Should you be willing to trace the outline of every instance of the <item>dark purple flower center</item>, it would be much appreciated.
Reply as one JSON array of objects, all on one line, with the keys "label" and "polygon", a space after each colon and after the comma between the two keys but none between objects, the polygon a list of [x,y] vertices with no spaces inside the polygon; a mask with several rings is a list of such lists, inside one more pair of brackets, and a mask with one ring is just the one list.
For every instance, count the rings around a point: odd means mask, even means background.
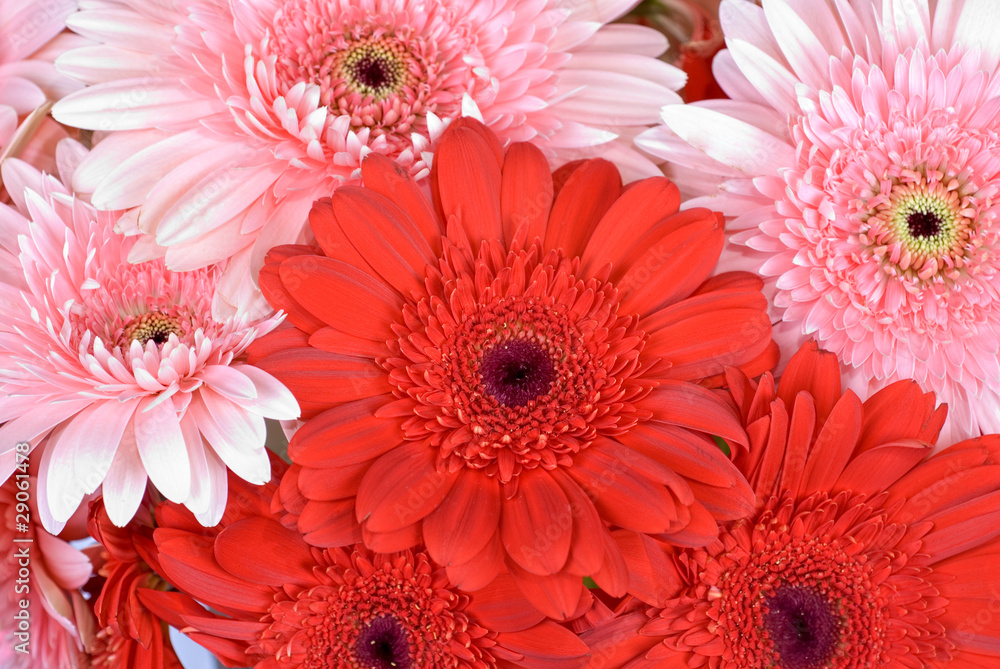
[{"label": "dark purple flower center", "polygon": [[773,649],[779,656],[781,669],[820,669],[833,656],[839,640],[838,627],[838,618],[830,602],[812,587],[785,585],[778,588],[776,592],[764,601],[768,611],[763,617],[764,626],[768,636],[773,641]]},{"label": "dark purple flower center", "polygon": [[352,64],[352,73],[356,81],[374,90],[380,90],[388,85],[394,84],[396,78],[390,64],[385,57],[380,57],[376,55],[365,55]]},{"label": "dark purple flower center", "polygon": [[932,212],[920,211],[914,211],[907,216],[907,223],[910,233],[913,237],[924,238],[930,238],[936,236],[941,231],[941,221],[938,215]]},{"label": "dark purple flower center", "polygon": [[497,344],[483,355],[479,369],[485,391],[503,405],[510,407],[519,407],[547,393],[556,376],[555,366],[549,354],[535,342],[523,339],[510,339]]},{"label": "dark purple flower center", "polygon": [[406,631],[395,617],[386,614],[372,620],[361,630],[354,647],[354,658],[360,666],[372,669],[412,669],[412,660]]}]

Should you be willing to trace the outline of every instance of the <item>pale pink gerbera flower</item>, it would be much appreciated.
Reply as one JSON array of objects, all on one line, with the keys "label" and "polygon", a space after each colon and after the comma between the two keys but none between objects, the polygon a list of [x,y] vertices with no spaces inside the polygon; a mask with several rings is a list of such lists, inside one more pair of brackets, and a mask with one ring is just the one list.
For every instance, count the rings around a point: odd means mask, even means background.
[{"label": "pale pink gerbera flower", "polygon": [[4,548],[0,563],[0,667],[7,669],[55,668],[72,669],[78,667],[82,652],[92,637],[95,625],[91,608],[79,590],[92,576],[92,566],[88,557],[62,539],[45,531],[36,523],[34,503],[37,481],[29,472],[27,460],[21,460],[16,474],[0,486],[0,543]]},{"label": "pale pink gerbera flower", "polygon": [[[65,50],[81,46],[86,40],[65,30],[65,19],[77,9],[76,0],[0,0],[0,160],[10,155],[22,155],[36,164],[50,158],[52,151],[45,151],[46,146],[55,146],[51,139],[60,132],[56,123],[42,121],[51,102],[81,87],[80,83],[58,72],[54,65],[54,59]],[[30,118],[21,133],[17,133],[19,124],[35,111],[35,118]],[[42,133],[34,132],[41,123]]]},{"label": "pale pink gerbera flower", "polygon": [[[233,361],[255,337],[277,325],[276,317],[256,324],[244,314],[219,322],[210,317],[210,304],[219,274],[214,267],[181,274],[167,271],[161,259],[131,266],[126,259],[135,242],[112,232],[112,214],[102,214],[71,194],[63,184],[13,159],[2,165],[2,175],[16,207],[0,207],[0,402],[0,481],[8,478],[14,466],[14,443],[43,444],[32,456],[39,464],[38,504],[42,523],[54,532],[74,513],[84,496],[102,485],[109,517],[120,526],[128,522],[141,501],[148,478],[164,497],[187,505],[204,524],[215,524],[223,512],[227,495],[226,468],[254,484],[269,480],[270,466],[264,447],[266,417],[288,420],[299,415],[295,399],[279,382],[259,369]],[[61,164],[72,165],[68,155],[86,153],[71,140],[62,144]]]},{"label": "pale pink gerbera flower", "polygon": [[[370,151],[389,155],[415,178],[426,176],[434,142],[448,121],[464,114],[478,115],[505,141],[535,140],[555,162],[601,154],[617,162],[628,178],[658,174],[655,165],[630,146],[635,131],[655,124],[662,104],[678,101],[684,73],[655,59],[666,47],[665,38],[651,28],[604,24],[628,10],[637,0],[265,0],[242,2],[222,0],[129,1],[101,0],[68,19],[71,28],[105,44],[68,53],[58,63],[62,70],[92,85],[55,106],[56,119],[78,127],[117,131],[95,149],[74,182],[100,209],[142,208],[127,220],[164,247],[167,266],[180,271],[232,258],[222,288],[230,304],[254,297],[257,271],[268,248],[301,239],[310,205],[342,183],[359,180],[361,159]],[[164,252],[143,241],[132,259],[145,259]]]},{"label": "pale pink gerbera flower", "polygon": [[663,108],[663,126],[642,136],[640,145],[673,162],[670,171],[698,169],[712,194],[688,204],[718,208],[734,218],[730,228],[738,247],[728,255],[729,265],[758,270],[770,280],[779,323],[774,334],[785,350],[794,351],[810,335],[850,367],[850,385],[864,397],[898,379],[913,378],[949,405],[949,421],[941,445],[984,432],[1000,432],[1000,197],[1000,4],[990,0],[940,0],[929,9],[927,0],[765,0],[762,8],[745,1],[725,0],[720,10],[728,47],[715,61],[715,76],[732,99]]}]

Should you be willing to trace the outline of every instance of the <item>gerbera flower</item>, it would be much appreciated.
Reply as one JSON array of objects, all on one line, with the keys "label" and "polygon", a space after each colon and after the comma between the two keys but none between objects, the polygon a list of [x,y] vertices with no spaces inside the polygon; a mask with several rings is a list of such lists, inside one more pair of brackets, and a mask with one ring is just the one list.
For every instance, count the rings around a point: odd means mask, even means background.
[{"label": "gerbera flower", "polygon": [[[53,60],[65,50],[83,45],[87,40],[65,31],[65,19],[78,9],[75,0],[49,0],[43,3],[32,0],[0,0],[0,111],[0,161],[11,156],[21,157],[42,169],[52,171],[55,166],[52,159],[56,142],[67,133],[47,116],[51,103],[66,94],[82,87],[79,82],[56,71]],[[0,201],[7,201],[0,181]]]},{"label": "gerbera flower", "polygon": [[81,652],[93,632],[92,614],[79,589],[92,575],[92,565],[88,558],[66,541],[47,532],[37,524],[34,501],[39,482],[24,466],[0,487],[0,539],[5,547],[0,564],[0,582],[3,618],[0,628],[0,665],[6,669],[28,669],[34,667],[77,667]]},{"label": "gerbera flower", "polygon": [[818,2],[807,12],[797,12],[787,0],[766,2],[764,10],[748,2],[725,0],[720,11],[729,49],[715,59],[716,76],[732,100],[663,109],[664,126],[643,136],[639,145],[671,161],[679,172],[695,170],[714,195],[694,204],[717,207],[732,217],[733,240],[743,245],[723,266],[759,270],[776,290],[779,344],[792,351],[809,335],[849,366],[847,381],[863,398],[897,379],[913,378],[951,408],[942,445],[983,432],[1000,432],[1000,329],[997,200],[1000,172],[999,38],[991,28],[999,17],[993,4],[973,2],[937,3],[915,2]]},{"label": "gerbera flower", "polygon": [[749,512],[749,490],[708,434],[746,441],[732,408],[708,390],[727,363],[760,373],[775,361],[759,279],[740,272],[709,278],[722,244],[718,216],[702,208],[678,214],[678,190],[662,176],[637,182],[623,191],[617,170],[601,158],[574,164],[553,178],[539,149],[518,142],[503,153],[496,136],[480,123],[463,119],[452,126],[441,143],[431,176],[435,206],[426,201],[411,178],[389,160],[371,155],[363,166],[366,187],[344,186],[314,208],[309,221],[322,249],[289,245],[273,250],[260,278],[266,297],[296,325],[254,342],[250,359],[282,380],[298,398],[308,421],[292,438],[288,454],[295,464],[283,493],[308,541],[320,546],[346,546],[362,538],[375,550],[404,550],[423,539],[433,560],[448,567],[452,581],[466,587],[487,583],[505,564],[533,602],[553,618],[575,610],[585,574],[616,583],[617,550],[605,525],[626,527],[671,541],[701,543],[715,538],[715,518],[732,519]]},{"label": "gerbera flower", "polygon": [[[268,480],[264,417],[291,419],[299,413],[293,397],[271,375],[235,360],[255,336],[276,326],[276,318],[256,323],[244,314],[217,322],[208,315],[219,272],[212,267],[182,274],[168,271],[160,260],[130,266],[126,259],[135,241],[113,233],[110,214],[101,214],[71,194],[63,184],[17,160],[3,164],[3,178],[16,206],[0,208],[0,242],[5,270],[0,279],[4,317],[0,323],[0,423],[0,443],[5,453],[0,478],[6,479],[13,467],[13,443],[46,444],[35,456],[39,464],[38,503],[44,525],[56,529],[72,515],[84,496],[102,485],[109,517],[124,526],[136,511],[149,479],[166,498],[188,505],[207,525],[218,521],[226,500],[226,466],[251,481]],[[84,152],[79,144],[67,144],[67,155]]]},{"label": "gerbera flower", "polygon": [[[245,277],[256,276],[268,248],[301,238],[312,202],[344,182],[358,180],[361,161],[369,151],[387,155],[416,177],[426,176],[432,148],[445,123],[464,114],[479,114],[504,140],[539,142],[553,159],[564,161],[580,154],[614,156],[634,177],[658,174],[653,164],[630,146],[635,130],[654,125],[660,104],[680,101],[674,91],[683,85],[684,73],[655,59],[667,45],[653,29],[603,25],[626,11],[635,0],[600,0],[563,4],[556,0],[485,3],[468,0],[374,0],[370,2],[273,0],[252,4],[210,0],[189,0],[166,7],[156,2],[115,3],[86,9],[68,19],[72,29],[103,44],[68,53],[59,66],[92,86],[55,107],[56,119],[78,127],[120,131],[99,145],[76,179],[77,188],[94,194],[94,204],[107,210],[140,207],[139,228],[164,247],[170,269],[191,269],[233,257],[223,288],[229,301],[241,303],[240,290],[255,294]],[[157,252],[144,246],[133,256],[144,259]]]},{"label": "gerbera flower", "polygon": [[661,552],[661,558],[628,562],[638,575],[666,584],[654,607],[626,613],[584,634],[594,653],[607,659],[606,667],[779,667],[786,669],[993,667],[1000,662],[1000,630],[992,623],[1000,590],[1000,514],[997,503],[1000,498],[1000,435],[963,441],[929,458],[946,412],[912,381],[894,382],[862,403],[852,391],[842,394],[837,358],[811,344],[792,358],[776,390],[769,374],[756,385],[736,371],[728,377],[752,442],[738,463],[755,489],[758,509],[752,517],[727,525],[717,541],[704,548]]},{"label": "gerbera flower", "polygon": [[155,539],[161,571],[180,592],[139,591],[140,600],[212,652],[227,666],[252,666],[258,669],[316,669],[332,667],[375,669],[418,669],[581,668],[586,662],[587,647],[569,630],[547,620],[524,599],[507,577],[496,580],[493,585],[473,593],[458,592],[442,567],[433,563],[421,547],[391,554],[373,552],[361,545],[329,549],[309,547],[299,532],[282,525],[280,504],[272,514],[268,508],[276,485],[256,487],[235,480],[231,489],[232,502],[219,526],[206,531],[182,508],[166,502],[157,509]]},{"label": "gerbera flower", "polygon": [[124,528],[117,527],[110,521],[102,499],[98,498],[90,503],[88,525],[90,535],[100,543],[101,562],[98,573],[102,580],[99,594],[92,600],[99,631],[89,649],[91,666],[95,669],[183,669],[170,643],[166,624],[141,604],[138,594],[140,589],[166,589],[167,585],[158,575],[159,565],[154,544],[152,515],[148,507],[142,507]]}]

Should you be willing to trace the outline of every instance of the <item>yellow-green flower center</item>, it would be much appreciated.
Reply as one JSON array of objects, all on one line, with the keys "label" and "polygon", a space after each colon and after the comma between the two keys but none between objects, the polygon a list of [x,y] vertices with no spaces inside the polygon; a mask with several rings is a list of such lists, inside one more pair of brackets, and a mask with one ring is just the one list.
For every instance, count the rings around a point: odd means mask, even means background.
[{"label": "yellow-green flower center", "polygon": [[177,318],[157,312],[149,312],[135,317],[124,326],[122,339],[126,341],[138,341],[144,345],[151,340],[158,345],[162,345],[168,341],[170,334],[175,334],[179,336],[184,332]]},{"label": "yellow-green flower center", "polygon": [[889,275],[919,281],[939,280],[956,277],[965,263],[965,251],[972,231],[972,221],[967,216],[956,182],[930,181],[921,174],[915,179],[905,183],[895,183],[888,194],[875,196],[870,202],[870,217],[862,224],[861,237],[879,261],[883,270]]},{"label": "yellow-green flower center", "polygon": [[364,97],[370,96],[376,102],[381,101],[397,93],[405,86],[413,83],[409,63],[412,59],[402,45],[388,36],[376,39],[372,38],[353,43],[350,48],[333,54],[330,66],[332,77],[341,79],[348,92],[356,93]]}]

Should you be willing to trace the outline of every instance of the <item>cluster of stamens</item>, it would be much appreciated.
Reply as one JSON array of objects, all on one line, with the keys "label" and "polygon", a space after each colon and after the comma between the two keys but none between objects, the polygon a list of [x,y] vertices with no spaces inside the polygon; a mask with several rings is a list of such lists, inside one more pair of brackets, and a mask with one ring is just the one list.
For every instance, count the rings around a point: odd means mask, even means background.
[{"label": "cluster of stamens", "polygon": [[[496,634],[472,623],[463,611],[469,599],[450,590],[444,570],[432,565],[425,553],[372,554],[365,550],[336,549],[320,554],[315,573],[318,583],[308,588],[290,585],[278,590],[266,620],[269,624],[249,650],[249,654],[287,660],[289,665],[309,669],[341,668],[346,669],[453,669],[473,666],[492,669],[496,663],[488,651]],[[455,648],[463,648],[461,660],[455,653]]]},{"label": "cluster of stamens", "polygon": [[384,37],[379,39],[370,38],[354,43],[347,49],[331,52],[326,58],[318,73],[318,78],[324,83],[329,82],[321,95],[321,101],[328,106],[348,93],[355,93],[378,102],[399,92],[403,86],[412,86],[417,82],[411,69],[410,56],[399,42],[391,38]]},{"label": "cluster of stamens", "polygon": [[[428,286],[440,286],[442,291],[404,309],[404,326],[398,327],[398,353],[385,364],[400,394],[420,403],[415,416],[403,423],[408,438],[429,440],[446,466],[478,468],[508,484],[525,468],[571,466],[573,454],[587,447],[601,433],[612,435],[628,429],[639,420],[633,403],[652,388],[638,378],[644,334],[636,328],[636,319],[617,315],[617,291],[604,279],[577,280],[579,261],[566,259],[554,250],[542,258],[540,248],[506,250],[484,246],[477,259],[457,257],[464,252],[450,247]],[[494,266],[496,258],[505,258],[505,266]]]},{"label": "cluster of stamens", "polygon": [[156,345],[161,345],[167,342],[171,333],[179,336],[184,333],[183,322],[179,319],[163,313],[153,311],[129,319],[122,330],[121,341],[137,341],[141,344],[145,345],[147,341],[153,341]]},{"label": "cluster of stamens", "polygon": [[867,203],[869,215],[859,229],[859,239],[877,260],[885,273],[915,282],[957,280],[968,261],[967,252],[975,243],[974,212],[970,211],[959,191],[959,183],[954,178],[947,183],[915,173],[915,178],[905,182],[896,180],[889,191],[872,197]]}]

